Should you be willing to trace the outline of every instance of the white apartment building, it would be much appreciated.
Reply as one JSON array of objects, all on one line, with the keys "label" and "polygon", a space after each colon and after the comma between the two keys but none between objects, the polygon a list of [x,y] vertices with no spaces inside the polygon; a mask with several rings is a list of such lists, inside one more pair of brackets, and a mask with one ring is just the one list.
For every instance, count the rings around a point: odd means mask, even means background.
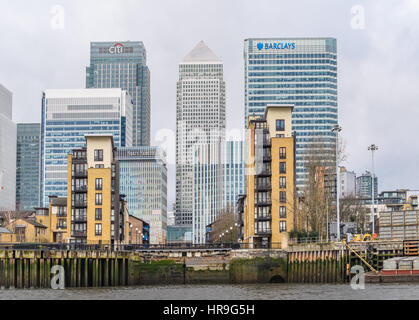
[{"label": "white apartment building", "polygon": [[177,108],[176,131],[176,224],[192,225],[193,199],[193,145],[200,144],[216,143],[224,139],[226,123],[225,106],[225,82],[223,78],[223,65],[221,60],[201,41],[183,60],[179,65],[179,79],[177,83]]},{"label": "white apartment building", "polygon": [[341,182],[340,185],[340,198],[354,197],[355,199],[356,176],[355,172],[351,171],[347,171],[345,167],[340,167],[340,174],[339,174]]},{"label": "white apartment building", "polygon": [[10,91],[0,84],[0,210],[15,210],[16,188],[16,158],[17,132],[16,125],[12,120],[12,94]]}]

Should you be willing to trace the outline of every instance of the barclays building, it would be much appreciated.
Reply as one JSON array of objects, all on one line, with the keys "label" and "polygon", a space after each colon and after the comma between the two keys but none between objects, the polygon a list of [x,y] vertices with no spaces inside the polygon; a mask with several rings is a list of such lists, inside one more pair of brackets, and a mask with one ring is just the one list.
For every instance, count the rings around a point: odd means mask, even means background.
[{"label": "barclays building", "polygon": [[263,116],[267,104],[294,104],[292,119],[292,130],[296,132],[296,181],[297,187],[303,186],[307,178],[306,160],[312,146],[317,141],[321,141],[325,148],[331,152],[335,147],[335,133],[331,132],[332,127],[338,122],[337,87],[337,56],[336,39],[332,38],[253,38],[245,40],[244,50],[245,66],[245,127],[247,128],[248,115]]}]

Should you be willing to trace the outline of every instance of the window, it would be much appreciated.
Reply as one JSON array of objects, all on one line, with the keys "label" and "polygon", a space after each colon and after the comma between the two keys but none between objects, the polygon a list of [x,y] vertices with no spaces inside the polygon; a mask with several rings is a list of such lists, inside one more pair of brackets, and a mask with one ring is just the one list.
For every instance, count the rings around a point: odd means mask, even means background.
[{"label": "window", "polygon": [[286,201],[286,192],[284,191],[280,191],[280,201],[281,203],[285,203]]},{"label": "window", "polygon": [[281,206],[280,209],[280,218],[286,218],[286,208],[285,206]]},{"label": "window", "polygon": [[95,224],[95,235],[98,236],[102,235],[102,224]]},{"label": "window", "polygon": [[285,232],[287,231],[286,222],[287,221],[280,221],[280,232]]},{"label": "window", "polygon": [[280,174],[286,174],[286,162],[280,162]]},{"label": "window", "polygon": [[104,168],[104,164],[97,164],[96,163],[95,168]]},{"label": "window", "polygon": [[284,147],[280,147],[280,159],[286,159],[286,148]]},{"label": "window", "polygon": [[94,161],[103,161],[103,149],[95,149],[94,152]]},{"label": "window", "polygon": [[285,122],[282,118],[281,120],[276,120],[276,131],[285,131]]},{"label": "window", "polygon": [[280,177],[279,186],[281,188],[286,188],[286,177]]},{"label": "window", "polygon": [[96,193],[96,200],[95,198],[96,202],[96,205],[102,205],[102,194],[100,193]]},{"label": "window", "polygon": [[95,211],[95,220],[102,220],[102,208],[96,208]]},{"label": "window", "polygon": [[283,134],[276,134],[276,137],[279,138],[283,138],[286,136]]},{"label": "window", "polygon": [[96,178],[96,190],[102,190],[102,178]]}]

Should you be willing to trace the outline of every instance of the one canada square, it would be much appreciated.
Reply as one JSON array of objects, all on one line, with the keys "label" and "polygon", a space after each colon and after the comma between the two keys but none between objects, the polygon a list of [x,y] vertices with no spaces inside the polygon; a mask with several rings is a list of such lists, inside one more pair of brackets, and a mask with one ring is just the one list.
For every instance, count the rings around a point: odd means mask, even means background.
[{"label": "one canada square", "polygon": [[202,40],[183,60],[179,65],[179,79],[177,83],[177,109],[176,132],[176,224],[192,225],[193,199],[194,194],[193,183],[193,147],[197,144],[218,143],[224,139],[226,123],[225,106],[225,83],[223,77],[223,63]]},{"label": "one canada square", "polygon": [[310,146],[320,140],[325,149],[333,152],[335,145],[335,133],[331,131],[332,127],[338,123],[337,87],[337,56],[336,39],[332,38],[251,38],[244,41],[245,73],[245,127],[247,127],[248,116],[255,115],[264,115],[266,104],[294,104],[292,119],[292,130],[296,132],[296,187],[303,187],[307,179],[307,169],[305,165],[307,160],[302,158],[311,154]]}]

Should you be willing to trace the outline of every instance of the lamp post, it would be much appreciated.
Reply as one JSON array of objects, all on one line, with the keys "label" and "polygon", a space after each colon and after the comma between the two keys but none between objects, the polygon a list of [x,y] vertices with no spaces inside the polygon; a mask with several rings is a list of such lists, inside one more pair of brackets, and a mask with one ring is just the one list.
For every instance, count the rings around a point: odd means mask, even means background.
[{"label": "lamp post", "polygon": [[374,197],[375,189],[374,191],[375,182],[374,163],[374,151],[378,150],[378,146],[374,145],[376,144],[371,144],[368,148],[368,150],[370,150],[372,154],[372,210],[372,234],[376,233],[375,232],[375,208]]},{"label": "lamp post", "polygon": [[340,180],[339,177],[339,167],[338,152],[339,132],[343,129],[337,124],[332,128],[332,132],[336,132],[336,198],[337,218],[337,233],[338,241],[342,240],[341,239],[340,232],[340,219],[339,190],[340,192],[339,185]]}]

